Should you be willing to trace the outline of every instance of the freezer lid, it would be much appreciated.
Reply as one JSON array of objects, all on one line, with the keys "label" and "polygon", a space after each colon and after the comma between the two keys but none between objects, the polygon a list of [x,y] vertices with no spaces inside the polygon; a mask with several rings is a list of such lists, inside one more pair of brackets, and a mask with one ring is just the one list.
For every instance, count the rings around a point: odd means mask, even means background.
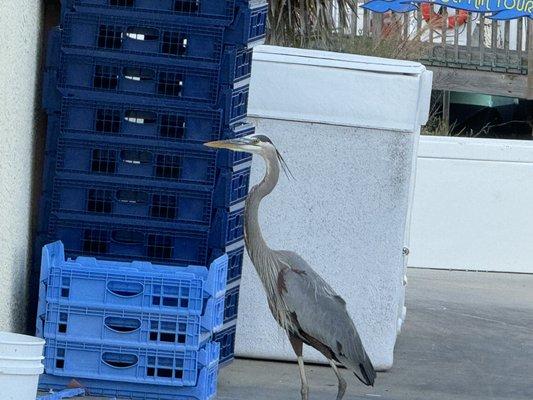
[{"label": "freezer lid", "polygon": [[345,53],[341,53],[274,46],[262,45],[254,48],[254,61],[268,61],[280,63],[297,64],[304,64],[310,66],[326,66],[330,68],[337,68],[404,75],[421,75],[427,70],[423,65],[417,62],[366,56]]},{"label": "freezer lid", "polygon": [[411,132],[416,132],[428,120],[432,78],[432,73],[419,63],[355,56],[351,55],[267,46],[260,46],[255,54],[252,70],[248,115],[253,117],[277,119],[300,122],[307,122]]}]

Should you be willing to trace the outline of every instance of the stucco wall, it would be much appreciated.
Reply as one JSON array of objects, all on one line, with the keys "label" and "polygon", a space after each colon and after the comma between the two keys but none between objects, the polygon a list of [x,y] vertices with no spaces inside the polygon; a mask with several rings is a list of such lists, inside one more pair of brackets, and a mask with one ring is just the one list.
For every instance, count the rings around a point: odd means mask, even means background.
[{"label": "stucco wall", "polygon": [[41,19],[41,2],[33,0],[2,0],[0,6],[0,189],[0,330],[24,331],[24,320],[26,315],[29,260],[31,246],[30,239],[33,170],[36,168],[34,162],[35,111],[37,103],[38,70],[41,39],[40,35]]}]

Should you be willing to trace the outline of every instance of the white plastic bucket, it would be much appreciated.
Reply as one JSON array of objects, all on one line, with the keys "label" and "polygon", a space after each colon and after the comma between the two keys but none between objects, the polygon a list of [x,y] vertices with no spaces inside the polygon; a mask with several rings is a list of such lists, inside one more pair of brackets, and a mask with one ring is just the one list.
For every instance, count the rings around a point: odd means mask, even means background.
[{"label": "white plastic bucket", "polygon": [[41,357],[43,354],[43,349],[45,342],[43,339],[25,335],[6,332],[0,332],[0,358],[20,357],[25,358],[30,358]]},{"label": "white plastic bucket", "polygon": [[4,332],[0,332],[0,400],[35,400],[37,393],[39,375],[43,373],[44,367],[41,362],[43,358],[42,354],[45,341],[42,339],[24,335]]},{"label": "white plastic bucket", "polygon": [[25,358],[4,358],[0,356],[0,368],[8,368],[12,367],[17,368],[21,368],[38,367],[42,365],[42,361],[45,357]]},{"label": "white plastic bucket", "polygon": [[42,363],[40,367],[19,368],[15,367],[0,367],[0,398],[3,400],[35,400],[37,394],[39,375],[42,374],[44,370]]}]

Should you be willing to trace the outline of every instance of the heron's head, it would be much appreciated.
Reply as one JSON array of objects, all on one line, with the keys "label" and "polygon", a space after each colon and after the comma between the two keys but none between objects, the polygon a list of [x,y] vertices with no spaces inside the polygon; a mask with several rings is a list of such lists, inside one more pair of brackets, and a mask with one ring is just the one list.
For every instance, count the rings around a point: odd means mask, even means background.
[{"label": "heron's head", "polygon": [[267,136],[261,135],[250,135],[244,137],[232,139],[208,142],[204,144],[205,146],[220,149],[226,149],[234,151],[265,155],[269,153],[275,154],[277,150],[273,143]]},{"label": "heron's head", "polygon": [[278,160],[283,170],[288,176],[292,176],[283,158],[271,140],[266,135],[257,135],[250,135],[239,138],[224,140],[207,142],[204,145],[211,148],[220,149],[227,149],[233,151],[257,154],[268,160]]}]

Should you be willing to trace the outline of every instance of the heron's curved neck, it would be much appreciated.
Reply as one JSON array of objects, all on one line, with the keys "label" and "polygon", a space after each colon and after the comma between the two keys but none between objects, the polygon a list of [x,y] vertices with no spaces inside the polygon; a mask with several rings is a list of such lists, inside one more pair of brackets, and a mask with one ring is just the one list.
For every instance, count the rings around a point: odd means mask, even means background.
[{"label": "heron's curved neck", "polygon": [[254,264],[257,259],[272,251],[268,246],[263,238],[259,222],[259,206],[262,199],[274,190],[279,178],[279,164],[275,154],[271,157],[263,157],[266,165],[266,172],[262,181],[251,189],[246,201],[245,218],[245,239],[248,252]]}]

